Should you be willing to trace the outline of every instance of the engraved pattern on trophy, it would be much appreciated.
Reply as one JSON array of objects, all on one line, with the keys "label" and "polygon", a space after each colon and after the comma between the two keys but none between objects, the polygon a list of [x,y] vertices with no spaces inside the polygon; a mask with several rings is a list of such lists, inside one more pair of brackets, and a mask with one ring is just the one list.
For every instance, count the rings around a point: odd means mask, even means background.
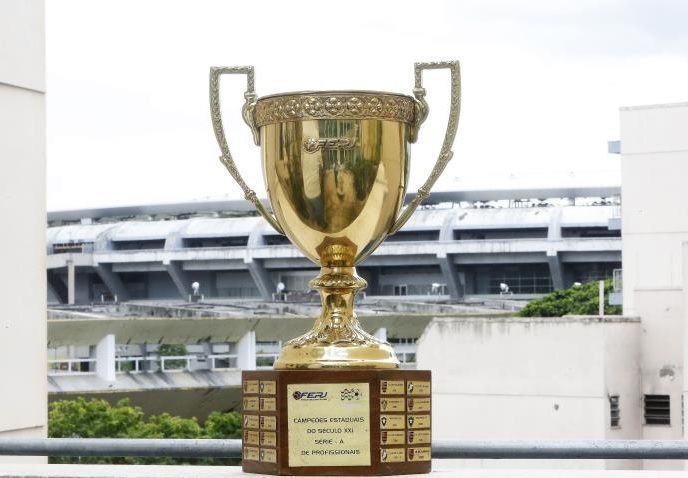
[{"label": "engraved pattern on trophy", "polygon": [[319,92],[317,93],[297,93],[261,98],[255,109],[255,125],[259,128],[267,124],[292,120],[323,119],[387,119],[409,123],[413,123],[415,115],[415,103],[412,98],[401,95],[370,92],[353,92],[345,94],[340,94],[332,92]]},{"label": "engraved pattern on trophy", "polygon": [[356,138],[322,138],[318,139],[314,138],[305,138],[303,145],[306,152],[313,153],[323,149],[350,149],[354,147],[356,143]]}]

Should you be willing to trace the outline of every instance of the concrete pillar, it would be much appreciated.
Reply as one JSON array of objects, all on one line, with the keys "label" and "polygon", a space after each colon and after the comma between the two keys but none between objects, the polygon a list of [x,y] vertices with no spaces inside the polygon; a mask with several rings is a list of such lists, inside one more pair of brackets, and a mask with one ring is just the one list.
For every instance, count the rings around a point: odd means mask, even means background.
[{"label": "concrete pillar", "polygon": [[254,259],[251,254],[253,248],[265,245],[265,241],[263,235],[263,221],[258,221],[249,235],[247,243],[246,255],[244,262],[253,280],[257,287],[262,298],[266,300],[271,300],[273,292],[276,292],[275,285],[266,269],[261,259]]},{"label": "concrete pillar", "polygon": [[276,291],[275,286],[269,274],[263,265],[262,260],[249,257],[245,257],[244,263],[256,285],[262,298],[268,300],[272,298],[272,293]]},{"label": "concrete pillar", "polygon": [[67,303],[68,298],[67,289],[63,279],[60,276],[55,270],[47,270],[47,278],[49,286],[54,292],[55,298],[56,296],[60,303]]},{"label": "concrete pillar", "polygon": [[66,264],[67,266],[67,304],[71,305],[75,304],[75,292],[76,274],[76,270],[73,260],[68,260]]},{"label": "concrete pillar", "polygon": [[547,236],[548,240],[561,240],[562,236],[561,228],[562,206],[557,206],[552,208],[551,207],[550,219],[548,227]]},{"label": "concrete pillar", "polygon": [[465,291],[465,282],[461,280],[461,276],[458,272],[456,267],[453,263],[450,256],[443,252],[437,254],[437,258],[438,262],[446,283],[449,294],[452,299],[460,299],[464,297]]},{"label": "concrete pillar", "polygon": [[556,250],[547,250],[547,259],[554,289],[559,290],[564,289],[563,268],[562,262],[560,256]]},{"label": "concrete pillar", "polygon": [[243,335],[237,344],[237,367],[242,370],[256,370],[256,340],[255,331],[252,330]]},{"label": "concrete pillar", "polygon": [[[452,260],[451,256],[443,252],[437,255],[437,259],[444,277],[450,297],[457,300],[463,298],[465,294],[465,277],[460,276]],[[439,242],[454,241],[454,222],[457,214],[457,210],[451,209],[446,214],[439,232]],[[461,212],[460,208],[458,211]]]},{"label": "concrete pillar", "polygon": [[181,297],[186,301],[192,292],[191,289],[191,280],[187,273],[183,269],[180,261],[168,261],[162,261],[166,269],[177,289]]},{"label": "concrete pillar", "polygon": [[376,330],[373,335],[379,340],[382,342],[387,342],[387,329],[383,327]]},{"label": "concrete pillar", "polygon": [[117,297],[120,302],[129,300],[129,295],[125,287],[118,274],[112,271],[112,264],[95,264],[94,269],[103,282],[110,291],[112,295]]},{"label": "concrete pillar", "polygon": [[[549,265],[550,273],[554,289],[559,290],[564,288],[563,270],[562,261],[553,243],[547,252],[547,261]],[[551,208],[550,217],[547,234],[548,241],[560,241],[562,237],[561,225],[562,209],[561,205],[556,207]]]},{"label": "concrete pillar", "polygon": [[96,346],[96,375],[101,379],[105,381],[111,382],[116,380],[116,355],[115,334],[108,334],[101,339]]}]

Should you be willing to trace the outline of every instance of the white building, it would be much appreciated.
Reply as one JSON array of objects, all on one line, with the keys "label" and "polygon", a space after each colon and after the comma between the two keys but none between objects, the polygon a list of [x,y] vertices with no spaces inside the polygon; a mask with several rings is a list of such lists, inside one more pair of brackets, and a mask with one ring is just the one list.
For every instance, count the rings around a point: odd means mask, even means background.
[{"label": "white building", "polygon": [[[44,7],[42,0],[3,0],[0,4],[0,216],[5,226],[0,237],[0,261],[2,268],[0,279],[0,303],[2,307],[0,318],[0,375],[3,381],[0,396],[0,437],[41,437],[46,435],[47,410],[46,359],[46,295],[45,272],[46,265],[45,230],[45,97]],[[30,460],[17,458],[11,461]]]},{"label": "white building", "polygon": [[[686,318],[683,290],[686,286],[682,266],[682,243],[688,240],[688,103],[621,108],[622,195],[624,201],[622,212],[623,244],[623,303],[625,313],[640,316],[643,324],[642,351],[642,393],[651,403],[646,402],[642,438],[655,439],[679,439],[684,436],[682,396],[686,389],[683,362],[688,342],[685,338]],[[651,418],[658,410],[664,417],[659,420]],[[666,409],[651,410],[650,405]],[[681,465],[675,462],[667,465],[675,467]]]},{"label": "white building", "polygon": [[[461,439],[482,440],[637,439],[641,434],[639,388],[641,324],[637,318],[619,317],[571,317],[558,318],[445,318],[432,321],[419,341],[417,350],[418,368],[433,370],[433,439],[438,440]],[[534,460],[485,460],[478,464],[475,459],[457,463],[469,467],[551,467],[551,462]],[[557,461],[557,467],[592,468],[637,468],[639,464],[628,461]]]},{"label": "white building", "polygon": [[[448,319],[432,321],[418,342],[417,367],[433,369],[434,397],[434,437],[466,439],[598,439],[609,438],[646,439],[685,439],[684,398],[688,390],[684,361],[688,359],[688,207],[688,103],[621,109],[622,205],[623,318],[493,319]],[[683,468],[683,461],[645,462],[593,461],[571,463],[577,467]],[[547,462],[484,462],[484,466],[547,466]]]}]

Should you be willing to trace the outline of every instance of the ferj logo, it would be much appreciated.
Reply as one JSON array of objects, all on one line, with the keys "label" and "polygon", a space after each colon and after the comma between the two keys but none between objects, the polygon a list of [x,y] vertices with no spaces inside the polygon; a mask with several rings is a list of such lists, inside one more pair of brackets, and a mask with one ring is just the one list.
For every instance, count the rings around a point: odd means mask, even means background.
[{"label": "ferj logo", "polygon": [[296,400],[327,400],[327,392],[317,391],[293,391],[292,397]]}]

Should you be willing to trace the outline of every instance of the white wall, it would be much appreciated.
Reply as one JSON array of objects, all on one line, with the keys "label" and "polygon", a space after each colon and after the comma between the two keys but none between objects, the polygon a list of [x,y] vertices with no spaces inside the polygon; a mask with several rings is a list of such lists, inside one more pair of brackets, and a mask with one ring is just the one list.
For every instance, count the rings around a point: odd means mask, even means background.
[{"label": "white wall", "polygon": [[[641,326],[637,319],[617,318],[600,322],[598,318],[462,318],[435,319],[431,322],[418,342],[417,355],[418,369],[430,369],[433,373],[433,439],[582,439],[635,438],[639,435],[638,420],[632,416],[631,407],[637,405],[638,377],[638,339]],[[608,394],[620,394],[622,407],[628,407],[620,429],[610,432]],[[479,464],[468,460],[464,464],[468,466],[513,467],[549,467],[550,461],[485,461]],[[580,461],[565,463],[557,462],[557,466],[604,468],[612,465],[616,467],[639,466],[631,463],[606,463],[602,461]]]},{"label": "white wall", "polygon": [[[681,418],[681,396],[685,388],[683,376],[684,332],[683,280],[681,245],[688,237],[688,103],[624,108],[620,111],[622,192],[623,296],[624,313],[641,317],[644,330],[641,343],[642,369],[642,394],[669,394],[671,398],[671,426],[643,426],[643,437],[650,439],[677,439],[683,436]],[[653,468],[682,467],[681,462],[646,463]]]},{"label": "white wall", "polygon": [[[3,0],[0,4],[0,217],[6,226],[0,235],[0,302],[2,309],[0,316],[0,375],[2,382],[0,397],[0,436],[45,436],[47,417],[46,307],[45,184],[44,6],[42,0]],[[0,459],[6,461],[45,461],[45,458],[8,458]]]}]

